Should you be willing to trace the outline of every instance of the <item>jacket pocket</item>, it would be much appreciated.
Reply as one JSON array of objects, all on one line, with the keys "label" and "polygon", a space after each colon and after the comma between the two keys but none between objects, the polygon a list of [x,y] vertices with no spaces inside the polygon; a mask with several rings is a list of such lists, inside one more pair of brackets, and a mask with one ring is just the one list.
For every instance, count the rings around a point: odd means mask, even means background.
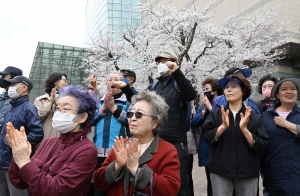
[{"label": "jacket pocket", "polygon": [[56,162],[52,163],[49,167],[49,173],[51,176],[55,176],[56,175],[65,169],[69,164],[69,162],[67,161],[65,162]]}]

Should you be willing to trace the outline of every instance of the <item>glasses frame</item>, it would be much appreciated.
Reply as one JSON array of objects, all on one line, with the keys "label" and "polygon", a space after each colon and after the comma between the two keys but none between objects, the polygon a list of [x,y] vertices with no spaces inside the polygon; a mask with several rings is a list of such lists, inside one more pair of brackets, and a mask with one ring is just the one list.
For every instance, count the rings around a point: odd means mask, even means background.
[{"label": "glasses frame", "polygon": [[132,118],[134,116],[137,118],[135,119],[140,119],[144,116],[147,116],[155,118],[154,116],[150,115],[143,114],[142,112],[127,112],[126,115],[128,118]]}]

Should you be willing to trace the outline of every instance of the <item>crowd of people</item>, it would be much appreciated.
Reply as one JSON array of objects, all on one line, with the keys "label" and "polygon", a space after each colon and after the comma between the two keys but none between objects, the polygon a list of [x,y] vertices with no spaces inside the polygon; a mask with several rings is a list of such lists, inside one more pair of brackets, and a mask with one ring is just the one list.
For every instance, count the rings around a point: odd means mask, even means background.
[{"label": "crowd of people", "polygon": [[179,68],[177,56],[172,52],[165,50],[154,59],[160,77],[146,89],[137,91],[134,87],[137,77],[134,70],[124,69],[110,73],[107,78],[106,89],[98,88],[95,74],[91,74],[89,86],[68,85],[66,73],[53,72],[44,80],[45,94],[36,98],[33,105],[29,101],[29,94],[33,87],[31,80],[23,76],[22,70],[9,66],[0,72],[0,85],[5,91],[0,97],[0,196],[76,195],[81,196],[151,195],[194,196],[193,180],[199,176],[192,176],[194,154],[198,154],[198,167],[205,167],[208,196],[259,196],[259,175],[263,180],[263,196],[286,195],[300,195],[300,151],[300,108],[296,105],[299,98],[300,78],[277,78],[271,75],[266,75],[260,78],[257,89],[264,99],[255,102],[251,97],[252,88],[248,79],[252,74],[251,68],[229,68],[222,79],[207,77],[202,82],[203,94],[197,107],[193,102],[196,98],[197,92]]}]

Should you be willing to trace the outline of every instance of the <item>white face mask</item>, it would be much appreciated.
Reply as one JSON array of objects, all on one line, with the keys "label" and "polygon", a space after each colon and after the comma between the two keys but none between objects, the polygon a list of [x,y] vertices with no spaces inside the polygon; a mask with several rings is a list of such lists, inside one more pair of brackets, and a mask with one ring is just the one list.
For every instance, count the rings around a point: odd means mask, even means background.
[{"label": "white face mask", "polygon": [[169,69],[167,65],[165,64],[160,63],[159,65],[158,63],[158,67],[156,68],[158,68],[158,72],[160,75],[164,75]]},{"label": "white face mask", "polygon": [[52,126],[55,131],[60,133],[61,134],[67,133],[74,129],[78,124],[79,123],[74,123],[73,120],[76,116],[77,117],[76,115],[67,113],[63,113],[56,111],[58,112],[55,112],[53,117],[52,120]]},{"label": "white face mask", "polygon": [[9,87],[8,92],[8,96],[12,99],[16,99],[20,96],[19,95],[16,90],[17,90],[17,87]]}]

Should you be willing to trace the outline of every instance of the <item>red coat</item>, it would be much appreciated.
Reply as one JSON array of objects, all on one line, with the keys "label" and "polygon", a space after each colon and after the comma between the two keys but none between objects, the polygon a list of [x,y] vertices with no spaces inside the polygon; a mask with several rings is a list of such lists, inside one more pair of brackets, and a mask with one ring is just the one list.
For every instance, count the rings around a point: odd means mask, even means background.
[{"label": "red coat", "polygon": [[[161,139],[156,135],[153,141],[145,152],[140,156],[139,161],[140,174],[139,174],[137,186],[139,192],[147,193],[150,194],[150,184],[149,186],[150,179],[153,175],[153,195],[163,195],[174,196],[178,193],[180,186],[180,164],[178,159],[178,155],[177,151],[173,145]],[[95,172],[94,177],[94,183],[97,188],[104,191],[108,191],[108,196],[126,195],[124,196],[132,195],[133,189],[133,185],[134,177],[125,166],[117,176],[114,175],[114,170],[115,156],[112,150],[100,168]]]},{"label": "red coat", "polygon": [[29,188],[29,195],[38,196],[57,196],[61,195],[66,196],[72,195],[73,196],[86,196],[88,193],[93,173],[96,166],[97,156],[97,151],[95,145],[86,137],[88,130],[79,132],[62,134],[59,138],[52,138],[44,140],[34,156],[32,157],[30,162],[25,165],[20,169],[18,167],[12,160],[9,171],[9,178],[11,182],[16,188],[23,189]]}]

